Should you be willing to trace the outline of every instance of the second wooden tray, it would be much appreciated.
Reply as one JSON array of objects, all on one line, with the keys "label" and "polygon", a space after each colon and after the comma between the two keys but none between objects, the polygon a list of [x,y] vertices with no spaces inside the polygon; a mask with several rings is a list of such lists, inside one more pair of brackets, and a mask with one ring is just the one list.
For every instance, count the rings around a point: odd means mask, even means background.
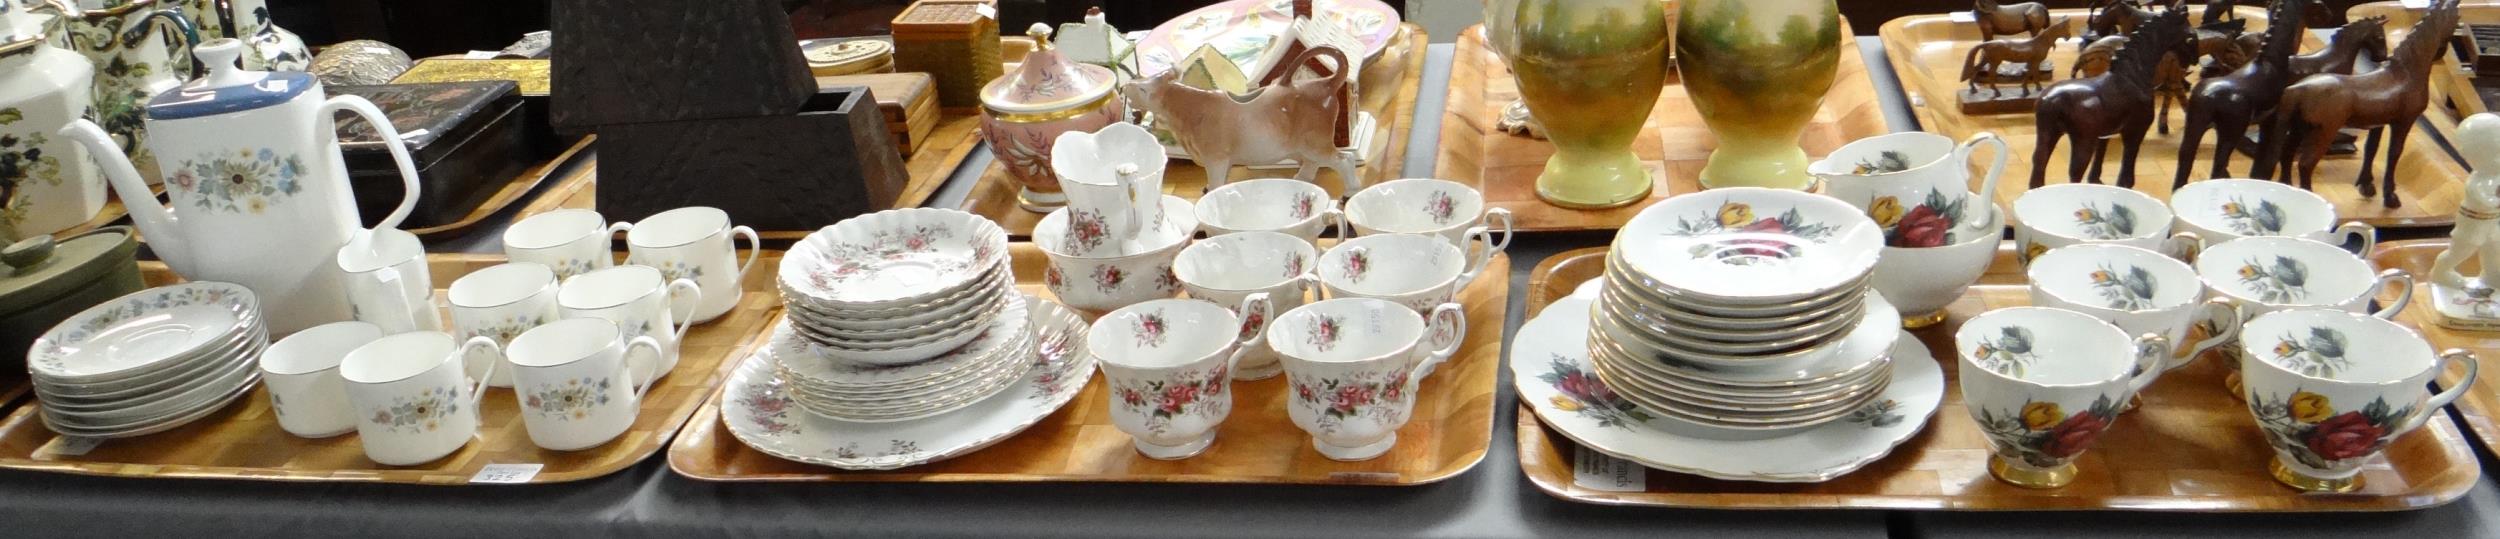
[{"label": "second wooden tray", "polygon": [[[480,435],[455,453],[429,463],[407,467],[382,466],[367,459],[356,435],[307,440],[282,431],[263,388],[196,422],[159,434],[103,442],[89,448],[54,434],[43,425],[33,400],[14,409],[0,424],[0,468],[128,477],[445,484],[471,484],[488,465],[540,465],[523,483],[549,483],[589,479],[622,470],[658,451],[696,409],[709,399],[737,358],[743,358],[780,314],[780,300],[771,271],[753,271],[743,281],[746,292],[733,310],[714,321],[693,327],[682,343],[680,364],[646,393],[635,423],[615,441],[580,451],[551,451],[538,448],[527,437],[512,390],[491,388],[482,403]],[[459,276],[503,262],[502,256],[430,254],[430,272],[439,293]],[[141,266],[151,286],[173,282],[176,277],[161,264],[150,262]],[[767,270],[776,266],[780,253],[767,251],[756,263]]]},{"label": "second wooden tray", "polygon": [[[1854,509],[2222,511],[2265,512],[2380,511],[2425,508],[2457,499],[2479,482],[2481,466],[2457,426],[2442,413],[2419,431],[2401,437],[2363,471],[2363,490],[2349,494],[2305,494],[2274,482],[2266,468],[2272,454],[2245,408],[2223,388],[2224,367],[2218,354],[2168,374],[2142,394],[2143,406],[2122,416],[2077,463],[2082,474],[2075,483],[2060,489],[2036,490],[2012,486],[1992,478],[1987,470],[1988,443],[1963,407],[1955,375],[1951,337],[1962,321],[1987,310],[2028,304],[2024,279],[2009,249],[2001,251],[1989,274],[1963,298],[1950,306],[1948,322],[1911,332],[1939,355],[1948,379],[1944,401],[1924,431],[1868,467],[1824,483],[1782,484],[1727,481],[1631,466],[1646,476],[1643,492],[1614,492],[1576,484],[1577,444],[1545,427],[1524,403],[1518,411],[1518,448],[1524,472],[1542,490],[1561,499],[1599,504],[1717,508]],[[1591,248],[1554,255],[1532,272],[1528,293],[1529,317],[1603,271],[1605,248]]]},{"label": "second wooden tray", "polygon": [[[987,448],[948,460],[894,471],[852,472],[779,459],[747,447],[732,436],[719,418],[718,399],[711,399],[679,435],[669,451],[670,467],[681,475],[709,481],[834,482],[1018,482],[1053,481],[1414,485],[1443,480],[1474,467],[1489,449],[1508,295],[1508,256],[1497,256],[1459,296],[1469,325],[1461,351],[1421,384],[1411,421],[1398,432],[1399,444],[1386,455],[1363,462],[1338,462],[1313,451],[1309,435],[1286,418],[1286,382],[1283,376],[1234,385],[1235,410],[1218,429],[1217,441],[1204,455],[1169,462],[1145,458],[1132,447],[1131,438],[1111,424],[1105,387],[1090,372],[1088,386],[1068,405],[1029,429]],[[1012,245],[1013,269],[1024,292],[1049,297],[1037,281],[1046,263],[1043,253],[1027,242]]]},{"label": "second wooden tray", "polygon": [[[2500,375],[2500,333],[2454,330],[2440,326],[2435,322],[2437,314],[2427,302],[2432,301],[2428,271],[2439,254],[2450,247],[2449,239],[2433,239],[2381,243],[2372,257],[2372,262],[2382,269],[2403,269],[2413,274],[2423,284],[2417,285],[2412,301],[2417,302],[2400,314],[2398,320],[2418,329],[2435,349],[2464,348],[2476,353],[2482,368],[2494,369],[2494,373],[2487,373],[2455,404],[2461,416],[2487,448],[2500,448],[2500,381],[2491,378]],[[2437,380],[2444,387],[2455,383],[2463,374],[2452,368]],[[2477,267],[2469,265],[2460,271],[2473,271]]]}]

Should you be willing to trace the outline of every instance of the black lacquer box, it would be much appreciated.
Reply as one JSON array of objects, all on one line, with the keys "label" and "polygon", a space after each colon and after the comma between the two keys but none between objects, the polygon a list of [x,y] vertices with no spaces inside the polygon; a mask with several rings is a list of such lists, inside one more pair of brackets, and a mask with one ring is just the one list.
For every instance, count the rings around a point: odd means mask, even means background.
[{"label": "black lacquer box", "polygon": [[[331,87],[334,95],[355,95],[370,100],[391,118],[415,162],[421,187],[416,208],[401,227],[420,228],[456,221],[473,211],[537,161],[523,127],[527,107],[512,80]],[[375,131],[360,121],[347,123],[340,131],[340,143],[362,217],[368,227],[389,214],[403,197],[397,165]]]}]

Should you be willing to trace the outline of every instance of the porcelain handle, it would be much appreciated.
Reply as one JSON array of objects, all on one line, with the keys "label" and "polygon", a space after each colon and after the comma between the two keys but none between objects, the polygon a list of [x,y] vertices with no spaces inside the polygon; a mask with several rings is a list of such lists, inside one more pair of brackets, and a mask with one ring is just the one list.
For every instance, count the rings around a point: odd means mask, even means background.
[{"label": "porcelain handle", "polygon": [[[702,296],[701,289],[692,280],[681,278],[669,282],[666,287],[666,298],[663,304],[663,313],[673,312],[676,303],[681,297],[686,304],[700,305]],[[675,321],[677,325],[673,334],[675,339],[681,342],[690,327],[694,322],[694,316],[688,316],[686,320],[679,320]]]},{"label": "porcelain handle", "polygon": [[501,346],[496,343],[493,338],[481,335],[468,339],[460,348],[459,354],[464,358],[467,354],[483,349],[496,359],[488,363],[487,368],[478,378],[469,382],[473,385],[469,404],[474,408],[482,402],[484,393],[498,368],[505,362]]},{"label": "porcelain handle", "polygon": [[2209,350],[2235,340],[2241,328],[2240,308],[2229,299],[2217,297],[2195,307],[2187,322],[2192,326],[2200,323],[2209,323],[2218,329],[2203,339],[2181,343],[2186,349],[2186,357],[2173,359],[2166,369],[2175,369],[2193,363]]},{"label": "porcelain handle", "polygon": [[1297,298],[1321,301],[1328,299],[1326,288],[1315,273],[1307,271],[1294,279],[1297,283]]},{"label": "porcelain handle", "polygon": [[1475,279],[1488,264],[1492,256],[1500,251],[1502,247],[1491,242],[1488,229],[1482,226],[1468,228],[1463,237],[1462,244],[1466,251],[1473,254],[1467,257],[1467,265],[1452,286],[1452,294],[1456,293],[1472,283]]},{"label": "porcelain handle", "polygon": [[2168,339],[2158,334],[2148,333],[2136,338],[2134,342],[2137,371],[2128,383],[2130,395],[2140,392],[2156,380],[2167,370],[2163,368],[2166,358],[2171,355],[2172,346]]},{"label": "porcelain handle", "polygon": [[[613,245],[614,239],[617,234],[629,232],[634,228],[634,223],[625,221],[618,221],[605,226],[605,233],[603,237],[603,252]],[[612,254],[606,254],[607,260],[613,264],[619,263]],[[630,254],[630,245],[627,246]]]},{"label": "porcelain handle", "polygon": [[2404,270],[2392,268],[2381,272],[2373,286],[2363,298],[2375,298],[2389,288],[2398,290],[2397,298],[2369,315],[2385,320],[2392,320],[2407,307],[2414,292],[2416,282],[2413,276]]},{"label": "porcelain handle", "polygon": [[[1514,236],[1515,228],[1515,217],[1510,210],[1503,208],[1493,208],[1486,212],[1482,222],[1488,233],[1487,238],[1491,238],[1489,233],[1498,231],[1501,236],[1500,241],[1490,243],[1492,252],[1498,253],[1505,251]],[[1498,227],[1492,226],[1495,221],[1500,223]]]},{"label": "porcelain handle", "polygon": [[2161,252],[2166,255],[2190,264],[2194,264],[2204,247],[2204,243],[2200,236],[2192,232],[2178,232],[2163,240]]},{"label": "porcelain handle", "polygon": [[[1438,366],[1452,357],[1464,342],[1467,330],[1463,308],[1457,303],[1444,303],[1434,307],[1426,320],[1427,337],[1447,332],[1450,336],[1449,341],[1430,352],[1424,364],[1410,375],[1409,383],[1413,384],[1432,373]],[[1435,329],[1435,325],[1442,325],[1441,329]]]},{"label": "porcelain handle", "polygon": [[1330,208],[1323,214],[1323,218],[1332,222],[1334,226],[1336,240],[1341,243],[1353,237],[1354,230],[1347,213],[1342,209]]},{"label": "porcelain handle", "polygon": [[[342,110],[352,112],[363,119],[378,133],[396,164],[405,190],[403,200],[390,214],[375,225],[374,229],[397,229],[413,210],[417,203],[421,188],[413,159],[408,152],[399,132],[384,113],[369,101],[353,95],[332,96],[315,115],[317,123],[315,128],[324,132],[330,132],[335,113]],[[329,139],[335,143],[335,135]]]},{"label": "porcelain handle", "polygon": [[666,351],[655,338],[648,336],[639,336],[629,342],[619,364],[622,371],[621,378],[632,381],[634,350],[638,348],[648,348],[651,354],[649,356],[652,367],[652,377],[638,381],[634,394],[638,403],[661,376],[658,368]]},{"label": "porcelain handle", "polygon": [[2370,225],[2356,221],[2344,223],[2331,231],[2329,237],[2334,239],[2333,243],[2340,247],[2351,245],[2358,241],[2358,249],[2353,251],[2356,255],[2367,257],[2375,250],[2375,228]]},{"label": "porcelain handle", "polygon": [[[2429,418],[2436,416],[2471,387],[2478,377],[2479,361],[2474,353],[2463,349],[2449,349],[2441,353],[2439,359],[2442,364],[2455,363],[2465,365],[2465,375],[2455,383],[2447,385],[2442,391],[2431,396],[2414,416],[2406,419],[2390,433],[2389,437],[2399,436],[2425,425]],[[2440,365],[2437,372],[2445,372],[2445,365]]]},{"label": "porcelain handle", "polygon": [[117,37],[120,42],[120,48],[127,48],[134,44],[144,42],[155,29],[168,24],[181,35],[176,44],[179,50],[168,50],[168,57],[174,59],[193,59],[189,63],[192,69],[187,78],[196,78],[208,70],[207,61],[193,57],[200,39],[194,23],[178,8],[167,8],[148,12]]},{"label": "porcelain handle", "polygon": [[1250,293],[1238,306],[1236,312],[1241,313],[1239,332],[1234,348],[1226,359],[1226,372],[1237,371],[1239,362],[1256,349],[1265,346],[1267,323],[1273,315],[1271,302],[1268,293]]},{"label": "porcelain handle", "polygon": [[732,249],[735,250],[735,238],[744,238],[748,244],[748,252],[746,256],[736,269],[736,278],[731,281],[732,286],[743,286],[743,281],[759,255],[761,251],[760,238],[751,227],[741,225],[731,228],[733,238]]},{"label": "porcelain handle", "polygon": [[[2008,145],[1998,136],[1991,132],[1980,132],[1961,143],[1955,152],[1962,158],[1955,161],[1966,170],[1968,154],[1978,145],[1983,143],[1987,144],[1994,150],[1990,165],[1976,191],[1979,201],[1983,204],[1994,204],[1994,192],[2001,173],[2008,163],[2010,153]],[[1972,228],[1980,228],[1988,224],[1992,217],[1988,212],[1974,212],[1966,211],[1969,221],[1964,224]]]},{"label": "porcelain handle", "polygon": [[420,327],[415,313],[416,305],[406,297],[397,267],[386,267],[374,271],[374,279],[380,283],[379,290],[386,291],[391,298],[394,308],[386,320],[394,325],[384,325],[392,331],[414,331],[428,329]]}]

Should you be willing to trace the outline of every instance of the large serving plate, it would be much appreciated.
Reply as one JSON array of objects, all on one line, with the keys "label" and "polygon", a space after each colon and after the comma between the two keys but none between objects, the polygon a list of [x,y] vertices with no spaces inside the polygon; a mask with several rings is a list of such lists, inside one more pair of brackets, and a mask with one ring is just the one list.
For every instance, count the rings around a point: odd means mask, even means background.
[{"label": "large serving plate", "polygon": [[[489,389],[480,410],[484,421],[477,438],[447,457],[416,466],[397,467],[378,465],[365,457],[357,435],[303,440],[280,429],[265,390],[256,386],[223,405],[210,407],[193,422],[162,432],[86,446],[86,441],[61,436],[45,429],[39,407],[32,401],[17,406],[0,421],[0,468],[111,476],[207,478],[241,480],[463,484],[472,482],[489,464],[541,466],[523,482],[540,483],[575,481],[621,471],[664,447],[667,439],[708,399],[736,361],[763,344],[767,324],[778,317],[780,300],[770,271],[751,272],[742,283],[745,293],[733,310],[714,321],[692,327],[682,342],[680,364],[649,389],[634,424],[613,442],[578,451],[548,451],[533,445],[524,429],[519,404],[510,389]],[[437,286],[446,286],[467,273],[503,262],[502,256],[429,254],[430,272]],[[170,284],[178,279],[162,264],[145,261],[141,270],[150,285]],[[758,262],[773,268],[781,253],[767,250]]]},{"label": "large serving plate", "polygon": [[[2007,205],[2027,191],[2032,166],[2049,166],[2048,184],[2067,183],[2064,168],[2072,145],[2063,145],[2047,160],[2030,159],[2037,139],[2033,114],[1967,115],[1960,111],[1957,93],[1967,86],[1958,79],[1966,54],[1980,40],[1976,27],[1943,14],[1903,17],[1885,23],[1879,32],[1889,61],[1912,101],[1913,109],[1924,129],[1959,139],[1990,131],[2002,137],[2014,154],[1999,180],[1997,198]],[[2402,208],[2386,209],[2377,198],[2361,198],[2353,185],[2361,160],[2356,156],[2330,156],[2320,162],[2315,174],[2314,190],[2337,206],[2338,215],[2382,228],[2445,226],[2452,223],[2466,173],[2432,136],[2421,136],[2433,130],[2419,129],[2409,141],[2405,155],[2396,165]],[[2175,130],[2171,134],[2147,133],[2137,160],[2137,189],[2161,200],[2168,200],[2177,166],[2180,127],[2184,121],[2183,107],[2173,107],[2169,121]],[[2243,4],[2235,12],[2254,33],[2267,25],[2263,6]],[[2193,181],[2209,178],[2214,135],[2210,135],[2189,178]],[[2058,66],[2072,66],[2078,48],[2063,45],[2052,52],[2049,60]],[[2053,9],[2051,17],[2072,17],[2079,25],[2088,14],[2085,9]],[[2232,172],[2247,175],[2252,161],[2245,155],[2233,156]],[[2325,46],[2322,37],[2309,35],[2302,48],[2306,52]],[[2113,154],[2104,169],[2104,181],[2113,181],[2118,158]],[[2395,41],[2399,25],[2389,22],[2391,46]]]},{"label": "large serving plate", "polygon": [[[2038,490],[2015,487],[1993,479],[1986,470],[1987,442],[1967,415],[1958,390],[1950,338],[1960,322],[1986,310],[2029,303],[2011,249],[2002,249],[1986,277],[1963,299],[1950,306],[1947,322],[1909,332],[1940,360],[1945,390],[1941,404],[1923,432],[1909,438],[1889,455],[1826,482],[1785,484],[1730,480],[1631,466],[1641,488],[1629,491],[1575,481],[1575,469],[1604,470],[1623,463],[1585,447],[1551,428],[1531,402],[1520,404],[1518,441],[1523,470],[1539,488],[1559,498],[1596,504],[1727,508],[1836,509],[2251,511],[2258,512],[2382,511],[2430,507],[2457,499],[2480,480],[2480,465],[2459,429],[2445,415],[2435,416],[2424,429],[2399,438],[2361,473],[2365,481],[2359,493],[2336,495],[2304,494],[2276,483],[2266,472],[2271,453],[2245,409],[2222,388],[2223,366],[2214,356],[2169,373],[2142,395],[2143,407],[2123,416],[2078,463],[2082,476],[2062,489]],[[1603,249],[1585,249],[1552,256],[1532,273],[1527,310],[1533,318],[1603,270]],[[1515,354],[1532,368],[1550,361]]]},{"label": "large serving plate", "polygon": [[[738,441],[736,417],[722,414],[748,408],[723,400],[713,401],[678,436],[669,453],[670,467],[681,475],[709,481],[837,482],[997,482],[1068,481],[1413,485],[1438,481],[1468,470],[1481,460],[1490,442],[1507,290],[1507,257],[1495,257],[1481,277],[1459,294],[1469,326],[1462,349],[1421,383],[1411,421],[1398,431],[1400,443],[1387,456],[1363,462],[1335,462],[1312,450],[1309,435],[1292,424],[1283,407],[1290,396],[1284,376],[1233,385],[1233,415],[1218,428],[1218,439],[1205,454],[1178,462],[1144,458],[1112,423],[1106,390],[1089,371],[1056,381],[1082,389],[1072,400],[1021,432],[981,448],[929,438],[859,438],[856,460],[814,455],[795,460],[778,457]],[[1040,250],[1027,242],[1010,248],[1021,291],[1039,297],[1050,297],[1038,280],[1048,262]],[[963,454],[929,463],[884,471],[850,470],[810,462],[874,464],[884,468],[927,457],[942,446],[965,447]],[[895,439],[911,443],[908,456],[876,461],[877,453],[896,451]]]}]

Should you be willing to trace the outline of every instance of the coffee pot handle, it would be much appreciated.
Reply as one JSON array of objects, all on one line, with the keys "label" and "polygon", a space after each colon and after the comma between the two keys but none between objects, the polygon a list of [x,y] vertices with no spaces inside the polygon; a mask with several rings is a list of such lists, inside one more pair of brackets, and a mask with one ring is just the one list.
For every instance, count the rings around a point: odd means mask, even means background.
[{"label": "coffee pot handle", "polygon": [[[2390,433],[2390,437],[2402,435],[2422,426],[2432,417],[2440,416],[2442,410],[2460,397],[2477,380],[2479,368],[2479,361],[2475,354],[2465,349],[2450,349],[2441,353],[2439,357],[2440,363],[2459,363],[2465,367],[2465,375],[2454,384],[2447,384],[2443,390],[2429,397],[2413,416],[2405,419]],[[2444,367],[2434,372],[2445,372]]]},{"label": "coffee pot handle", "polygon": [[[702,295],[700,287],[690,279],[681,278],[669,282],[666,287],[666,296],[663,302],[665,312],[673,312],[677,301],[681,297],[686,303],[700,305]],[[676,320],[677,327],[674,331],[674,338],[682,343],[683,339],[696,317],[690,315],[684,320]]]},{"label": "coffee pot handle", "polygon": [[491,337],[481,335],[469,338],[460,348],[459,353],[463,356],[481,349],[489,352],[489,357],[498,358],[489,362],[487,368],[477,379],[470,381],[473,385],[469,404],[474,410],[482,402],[484,394],[497,369],[505,362],[501,346]]},{"label": "coffee pot handle", "polygon": [[[638,402],[664,373],[658,372],[658,366],[665,355],[665,351],[655,337],[642,336],[633,338],[627,345],[624,353],[620,358],[619,366],[622,372],[619,377],[637,384],[634,394]],[[649,357],[653,365],[652,374],[649,378],[637,381],[632,377],[634,352],[638,348],[647,348],[650,352]]]},{"label": "coffee pot handle", "polygon": [[[1987,144],[1994,150],[1990,165],[1976,190],[1979,201],[1984,204],[1995,204],[1994,192],[2001,174],[2008,163],[2010,153],[2008,145],[1997,135],[1991,132],[1980,132],[1967,139],[1957,147],[1955,153],[1962,158],[1955,161],[1961,166],[1967,167],[1967,156],[1977,146],[1983,143]],[[1963,225],[1975,228],[1985,226],[1992,218],[1984,212],[1966,212],[1969,221]]]},{"label": "coffee pot handle", "polygon": [[2172,353],[2172,346],[2167,338],[2155,333],[2147,333],[2136,338],[2134,342],[2138,370],[2130,380],[2128,385],[2130,394],[2139,393],[2160,377],[2166,370],[2164,366],[2168,358]]},{"label": "coffee pot handle", "polygon": [[[417,204],[420,186],[414,162],[399,132],[384,113],[369,101],[361,97],[350,95],[342,95],[329,98],[314,116],[317,122],[315,129],[328,133],[336,113],[340,111],[352,112],[363,119],[378,133],[397,166],[403,183],[405,196],[395,210],[376,224],[374,229],[396,229],[408,216]],[[336,141],[333,133],[329,141]]]},{"label": "coffee pot handle", "polygon": [[2416,280],[2410,273],[2402,269],[2391,268],[2380,272],[2376,281],[2365,297],[2374,298],[2390,288],[2398,290],[2398,298],[2369,315],[2385,320],[2393,320],[2407,306],[2414,291]]}]

